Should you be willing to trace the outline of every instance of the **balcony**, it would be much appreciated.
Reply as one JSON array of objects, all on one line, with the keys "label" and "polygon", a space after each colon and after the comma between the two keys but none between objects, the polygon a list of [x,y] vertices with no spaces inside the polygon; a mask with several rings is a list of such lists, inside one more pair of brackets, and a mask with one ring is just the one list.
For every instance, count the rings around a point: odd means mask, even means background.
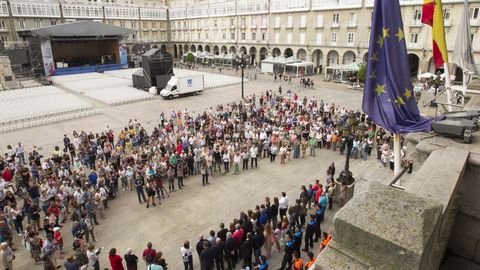
[{"label": "balcony", "polygon": [[286,29],[292,29],[293,28],[293,24],[287,24],[286,27]]},{"label": "balcony", "polygon": [[451,20],[444,20],[444,27],[451,27],[452,23],[451,24]]},{"label": "balcony", "polygon": [[299,27],[299,29],[305,29],[306,28],[306,24],[300,24]]},{"label": "balcony", "polygon": [[480,26],[480,19],[470,19],[470,26]]},{"label": "balcony", "polygon": [[421,27],[423,26],[420,20],[412,20],[410,25],[408,26],[413,27]]},{"label": "balcony", "polygon": [[408,46],[409,49],[417,49],[418,47],[418,43],[409,43]]},{"label": "balcony", "polygon": [[288,0],[271,0],[270,5],[270,12],[273,13],[291,12],[294,11],[308,11],[310,7],[309,8],[310,1],[308,0],[298,0],[294,1]]},{"label": "balcony", "polygon": [[339,28],[339,23],[334,23],[336,22],[332,23],[330,27],[333,28]]},{"label": "balcony", "polygon": [[[346,9],[350,9],[361,8],[362,6],[362,0],[312,0],[312,10],[331,10]],[[373,2],[372,5],[373,7]]]},{"label": "balcony", "polygon": [[356,22],[351,22],[346,26],[349,28],[356,28],[357,26]]}]

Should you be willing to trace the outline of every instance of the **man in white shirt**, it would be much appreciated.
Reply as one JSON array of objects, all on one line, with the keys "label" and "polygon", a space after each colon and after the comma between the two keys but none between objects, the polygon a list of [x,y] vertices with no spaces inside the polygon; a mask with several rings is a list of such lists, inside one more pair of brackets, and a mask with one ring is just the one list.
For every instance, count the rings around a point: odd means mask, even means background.
[{"label": "man in white shirt", "polygon": [[257,161],[258,149],[256,145],[252,145],[249,151],[250,152],[251,162],[251,166],[250,166],[253,170],[254,162],[255,164],[255,168],[258,168]]},{"label": "man in white shirt", "polygon": [[289,202],[285,192],[282,192],[282,196],[279,201],[279,206],[280,220],[282,220],[284,216],[286,216],[287,211]]}]

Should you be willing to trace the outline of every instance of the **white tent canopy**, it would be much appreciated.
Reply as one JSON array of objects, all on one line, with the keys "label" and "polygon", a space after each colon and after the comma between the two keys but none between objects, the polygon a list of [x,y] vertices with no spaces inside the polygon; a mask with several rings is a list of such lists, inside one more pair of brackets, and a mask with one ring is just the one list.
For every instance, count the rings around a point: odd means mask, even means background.
[{"label": "white tent canopy", "polygon": [[314,63],[312,62],[298,62],[296,63],[286,64],[286,72],[289,74],[293,74],[297,77],[299,76],[303,76],[313,74],[314,68],[313,69]]},{"label": "white tent canopy", "polygon": [[269,57],[266,59],[262,60],[261,65],[262,63],[262,72],[271,73],[284,73],[286,70],[286,65],[289,64],[297,63],[301,63],[302,61],[295,58],[293,56],[288,58],[282,55],[283,56],[273,57]]},{"label": "white tent canopy", "polygon": [[337,78],[341,81],[343,81],[345,76],[350,75],[348,74],[353,74],[359,71],[360,67],[356,62],[354,62],[349,64],[343,65],[335,65],[327,67],[326,70],[325,77],[327,78],[328,75],[333,76],[333,78]]}]

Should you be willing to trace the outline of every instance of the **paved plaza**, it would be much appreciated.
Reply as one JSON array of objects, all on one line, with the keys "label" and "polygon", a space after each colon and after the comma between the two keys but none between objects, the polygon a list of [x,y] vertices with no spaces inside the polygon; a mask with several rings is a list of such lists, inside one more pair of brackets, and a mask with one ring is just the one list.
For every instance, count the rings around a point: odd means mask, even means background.
[{"label": "paved plaza", "polygon": [[[272,197],[280,197],[282,191],[286,192],[291,202],[298,197],[301,185],[306,185],[318,178],[322,183],[326,183],[326,169],[332,161],[336,164],[338,174],[342,170],[345,157],[336,152],[322,149],[317,151],[317,156],[295,159],[284,165],[261,159],[258,169],[243,171],[238,175],[215,175],[211,181],[211,185],[203,187],[201,183],[201,176],[188,176],[185,181],[186,189],[175,192],[160,205],[146,209],[144,204],[140,206],[135,192],[119,192],[117,198],[110,202],[110,209],[95,229],[97,240],[96,247],[106,247],[100,260],[101,269],[109,266],[107,255],[108,250],[113,247],[117,248],[119,254],[123,254],[127,248],[132,248],[136,254],[140,256],[148,241],[153,242],[154,248],[162,251],[170,269],[183,269],[179,250],[184,241],[188,240],[194,245],[199,234],[207,235],[210,230],[217,231],[220,222],[230,223],[233,218],[237,218],[240,212],[254,209],[255,205],[263,203],[266,196]],[[108,107],[100,103],[92,103],[102,111],[99,115],[27,129],[5,134],[0,137],[0,145],[14,144],[20,140],[29,151],[33,143],[42,148],[43,153],[50,155],[55,145],[62,145],[63,134],[71,134],[72,130],[102,131],[107,123],[116,132],[127,123],[129,119],[137,119],[150,131],[152,127],[157,125],[160,112],[168,113],[186,108],[195,114],[215,105],[239,100],[241,85],[206,90],[200,95],[168,100],[156,97],[152,100],[115,107]],[[281,85],[284,90],[291,89],[301,97],[313,95],[317,98],[356,110],[361,107],[362,91],[348,89],[345,84],[328,83],[322,82],[320,77],[314,77],[316,88],[308,89],[299,86],[298,80],[293,80],[291,84],[282,84],[273,81],[271,77],[262,76],[257,80],[245,83],[245,96],[255,93],[257,95],[269,89],[276,90]],[[391,171],[382,167],[373,154],[368,161],[355,160],[351,161],[351,169],[358,181],[357,193],[373,174],[386,182],[394,175]],[[20,248],[17,252],[16,269],[41,269],[40,265],[34,265],[26,250]],[[70,232],[71,222],[67,221],[63,229],[67,251],[71,251],[72,236]],[[336,208],[326,212],[326,220],[322,225],[322,230],[328,230]],[[274,254],[271,260],[271,269],[278,267],[283,256],[282,252]],[[194,264],[199,270],[199,261],[195,252]],[[313,251],[318,255],[318,242]],[[16,237],[16,247],[20,245]]]}]

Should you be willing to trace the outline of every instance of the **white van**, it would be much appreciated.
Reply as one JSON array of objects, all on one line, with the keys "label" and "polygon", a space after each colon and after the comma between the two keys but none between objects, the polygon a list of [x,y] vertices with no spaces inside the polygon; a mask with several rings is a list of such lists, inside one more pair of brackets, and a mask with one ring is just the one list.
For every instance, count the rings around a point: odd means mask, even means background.
[{"label": "white van", "polygon": [[202,92],[204,89],[204,75],[190,75],[192,76],[175,77],[177,76],[172,77],[168,82],[164,89],[160,90],[160,96],[170,99],[174,97],[190,94],[194,94]]}]

